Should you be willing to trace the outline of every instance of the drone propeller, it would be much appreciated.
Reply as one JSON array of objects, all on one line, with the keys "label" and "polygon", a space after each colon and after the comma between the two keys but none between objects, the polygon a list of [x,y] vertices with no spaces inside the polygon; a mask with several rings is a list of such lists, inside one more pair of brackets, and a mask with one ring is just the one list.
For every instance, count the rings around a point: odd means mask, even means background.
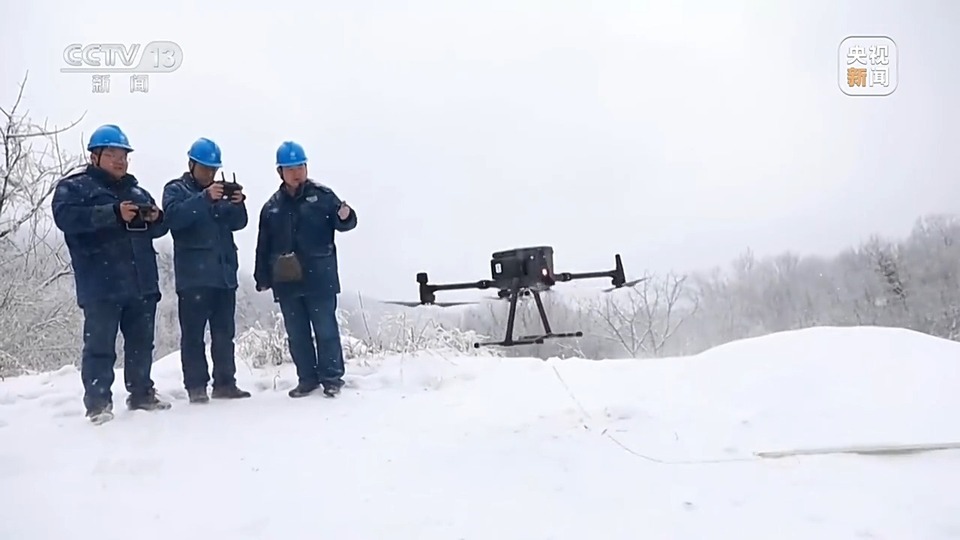
[{"label": "drone propeller", "polygon": [[632,287],[638,284],[647,280],[649,278],[643,277],[645,278],[641,278],[623,283],[623,284],[618,287],[613,287],[607,288],[602,290],[602,292],[611,292],[621,288],[627,288]]},{"label": "drone propeller", "polygon": [[447,307],[476,304],[478,302],[438,302],[426,304],[423,304],[419,302],[411,301],[384,301],[381,303],[412,307],[424,306]]}]

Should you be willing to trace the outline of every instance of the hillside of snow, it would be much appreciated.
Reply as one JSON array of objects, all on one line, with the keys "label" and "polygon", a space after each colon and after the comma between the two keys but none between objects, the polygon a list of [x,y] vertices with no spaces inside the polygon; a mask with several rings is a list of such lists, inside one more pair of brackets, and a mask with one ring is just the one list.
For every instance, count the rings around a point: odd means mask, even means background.
[{"label": "hillside of snow", "polygon": [[79,373],[73,368],[0,381],[0,538],[13,540],[374,539],[642,539],[879,539],[916,540],[960,538],[960,450],[900,455],[828,455],[763,459],[756,452],[831,446],[960,442],[960,344],[905,330],[865,327],[806,329],[731,343],[692,357],[651,360],[596,361],[418,356],[384,358],[348,367],[348,385],[340,398],[288,399],[286,392],[296,380],[291,366],[253,370],[241,364],[238,380],[255,395],[249,400],[189,405],[182,389],[179,359],[173,354],[155,363],[154,377],[160,391],[175,400],[173,409],[162,413],[123,410],[122,372],[115,383],[116,421],[94,427],[83,419]]}]

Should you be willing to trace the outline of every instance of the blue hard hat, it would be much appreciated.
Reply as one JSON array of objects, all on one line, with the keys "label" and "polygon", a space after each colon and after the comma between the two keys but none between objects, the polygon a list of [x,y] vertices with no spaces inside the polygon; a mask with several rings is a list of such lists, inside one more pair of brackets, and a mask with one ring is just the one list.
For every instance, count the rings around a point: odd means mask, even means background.
[{"label": "blue hard hat", "polygon": [[205,138],[200,138],[192,144],[187,154],[190,159],[205,166],[213,168],[219,168],[222,166],[221,159],[221,151],[218,145],[212,140]]},{"label": "blue hard hat", "polygon": [[305,151],[301,145],[292,141],[285,141],[278,147],[276,154],[276,165],[279,167],[292,167],[307,163]]},{"label": "blue hard hat", "polygon": [[95,149],[109,147],[121,148],[132,152],[133,148],[130,145],[127,137],[118,126],[109,124],[98,127],[91,136],[88,143],[87,149],[91,151]]}]

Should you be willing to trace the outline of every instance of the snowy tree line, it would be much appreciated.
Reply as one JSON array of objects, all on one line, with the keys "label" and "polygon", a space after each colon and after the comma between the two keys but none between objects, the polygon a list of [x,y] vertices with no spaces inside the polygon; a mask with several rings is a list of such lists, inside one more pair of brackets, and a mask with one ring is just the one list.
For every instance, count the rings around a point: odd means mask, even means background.
[{"label": "snowy tree line", "polygon": [[[874,237],[833,257],[800,256],[789,252],[762,259],[747,251],[725,268],[690,274],[649,275],[637,286],[591,297],[568,297],[559,288],[543,296],[554,331],[584,331],[584,337],[504,350],[472,348],[473,341],[502,339],[507,315],[507,302],[495,300],[464,308],[399,308],[349,293],[341,296],[341,318],[346,355],[353,359],[430,350],[460,354],[488,354],[541,357],[636,358],[692,354],[732,340],[818,325],[876,325],[904,327],[953,340],[960,338],[960,290],[957,269],[960,253],[960,216],[944,215],[919,218],[910,236],[897,240]],[[84,161],[84,156],[62,150],[60,135],[73,126],[57,129],[35,124],[21,112],[19,95],[13,108],[1,108],[3,156],[0,173],[0,376],[51,369],[78,362],[82,343],[82,316],[75,302],[69,258],[61,234],[53,225],[48,206],[56,180]],[[238,352],[256,365],[289,361],[282,323],[269,293],[256,293],[248,272],[242,270],[238,298]],[[156,358],[178,350],[177,300],[173,285],[172,249],[168,237],[157,243],[163,298],[158,309]],[[519,305],[516,336],[540,331],[540,323],[534,303],[528,299]]]},{"label": "snowy tree line", "polygon": [[[869,325],[907,328],[952,340],[960,340],[960,215],[934,215],[920,218],[907,238],[895,240],[875,236],[832,257],[802,256],[788,252],[772,257],[758,257],[748,250],[725,268],[687,274],[648,274],[640,285],[589,297],[565,297],[558,289],[543,296],[554,332],[582,330],[585,337],[507,349],[505,356],[572,357],[595,359],[659,357],[694,354],[729,341],[815,326],[848,326]],[[450,315],[434,308],[434,316],[417,320],[407,317],[409,325],[442,324],[492,338],[502,338],[508,311],[505,301],[492,301]],[[515,335],[534,334],[541,329],[535,304],[529,299],[518,312],[518,327],[526,330]],[[348,326],[354,336],[366,336],[354,317]],[[394,320],[400,315],[392,314],[379,319]]]}]

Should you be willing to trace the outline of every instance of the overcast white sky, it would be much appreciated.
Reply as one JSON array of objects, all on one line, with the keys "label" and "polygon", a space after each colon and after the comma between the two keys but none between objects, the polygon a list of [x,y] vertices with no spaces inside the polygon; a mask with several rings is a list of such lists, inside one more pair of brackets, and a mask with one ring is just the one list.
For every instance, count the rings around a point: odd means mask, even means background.
[{"label": "overcast white sky", "polygon": [[[723,266],[748,246],[761,255],[785,250],[831,254],[873,233],[903,236],[922,213],[960,211],[959,153],[960,3],[948,1],[792,1],[527,2],[375,1],[281,3],[216,0],[198,3],[175,0],[156,3],[33,0],[0,6],[0,100],[7,106],[28,69],[27,104],[34,118],[64,123],[85,113],[82,138],[103,122],[120,124],[136,148],[130,169],[159,200],[163,183],[185,171],[187,146],[199,136],[213,137],[224,149],[225,169],[247,187],[252,221],[238,237],[245,273],[251,273],[257,213],[277,184],[273,152],[285,138],[302,142],[309,153],[311,176],[331,186],[358,210],[360,227],[338,239],[343,288],[379,297],[415,298],[414,273],[426,269],[438,282],[487,278],[490,252],[527,244],[553,244],[560,272],[611,268],[614,252],[622,252],[628,273]],[[61,74],[63,48],[71,42],[145,43],[155,40],[177,41],[186,61],[176,73],[151,75],[149,93],[129,93],[126,76],[115,75],[111,94],[92,94],[90,74]],[[898,43],[901,75],[897,92],[886,98],[849,98],[837,88],[837,47],[851,34],[887,34]]]}]

